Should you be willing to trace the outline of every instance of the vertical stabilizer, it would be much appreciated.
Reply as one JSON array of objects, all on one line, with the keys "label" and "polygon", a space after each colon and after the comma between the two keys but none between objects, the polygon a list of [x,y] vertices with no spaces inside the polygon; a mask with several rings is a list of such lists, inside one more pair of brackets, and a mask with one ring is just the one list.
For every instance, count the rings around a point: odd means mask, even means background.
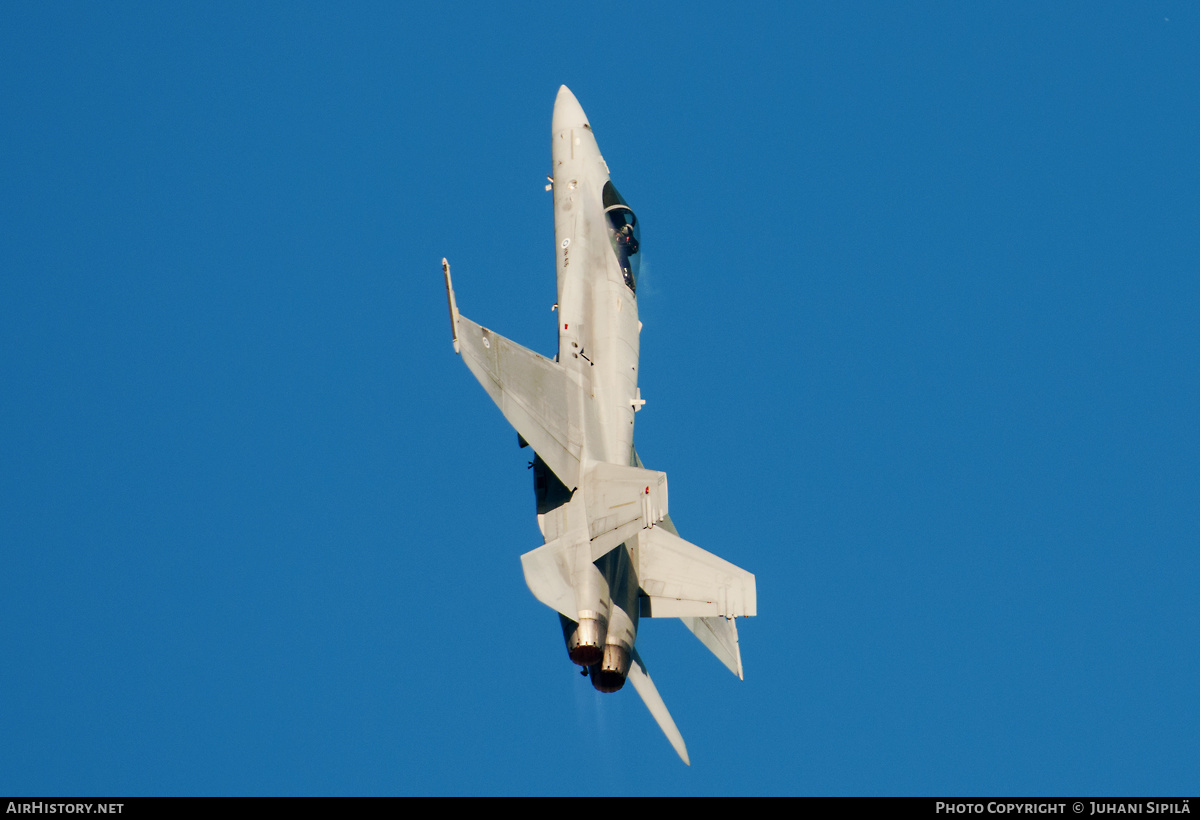
[{"label": "vertical stabilizer", "polygon": [[643,661],[634,647],[627,680],[632,684],[672,746],[684,763],[690,766],[690,761],[684,741],[667,708],[650,677]]}]

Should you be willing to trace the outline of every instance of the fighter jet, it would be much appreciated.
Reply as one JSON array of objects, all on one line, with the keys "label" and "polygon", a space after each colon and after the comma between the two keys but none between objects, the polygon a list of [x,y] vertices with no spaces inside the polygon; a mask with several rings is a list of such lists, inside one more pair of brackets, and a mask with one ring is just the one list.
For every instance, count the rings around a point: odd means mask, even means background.
[{"label": "fighter jet", "polygon": [[533,449],[532,469],[538,522],[545,544],[521,556],[525,579],[535,598],[558,612],[568,655],[600,692],[616,692],[629,680],[682,760],[691,765],[684,741],[634,646],[640,618],[678,618],[740,679],[743,675],[735,618],[756,615],[756,588],[754,575],[682,539],[669,517],[666,473],[645,469],[634,447],[634,416],[645,404],[638,387],[639,335],[637,288],[641,254],[639,225],[634,212],[614,185],[586,115],[569,88],[560,87],[552,114],[552,178],[557,266],[558,353],[551,360],[465,318],[458,310],[447,261],[442,259],[456,351],[517,432],[519,445]]}]

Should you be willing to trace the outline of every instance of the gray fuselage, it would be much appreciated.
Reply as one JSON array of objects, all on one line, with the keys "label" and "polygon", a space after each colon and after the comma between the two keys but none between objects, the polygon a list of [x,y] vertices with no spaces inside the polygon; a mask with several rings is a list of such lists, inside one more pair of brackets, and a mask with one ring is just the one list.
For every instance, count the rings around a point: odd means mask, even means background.
[{"label": "gray fuselage", "polygon": [[537,518],[545,544],[520,556],[525,579],[534,597],[558,613],[569,657],[601,692],[615,692],[629,680],[682,760],[689,761],[685,744],[634,645],[640,618],[679,618],[739,679],[743,675],[735,618],[756,615],[756,587],[754,575],[680,538],[669,516],[667,474],[643,467],[633,445],[635,411],[643,405],[638,388],[640,322],[636,298],[641,252],[637,218],[613,184],[586,116],[573,94],[564,85],[556,99],[551,127],[557,282],[558,353],[552,360],[463,316],[458,312],[447,259],[443,263],[455,351],[517,432],[522,446],[531,446]]},{"label": "gray fuselage", "polygon": [[575,97],[564,86],[556,100],[552,126],[553,138],[552,155],[558,303],[559,362],[578,373],[584,386],[584,460],[629,465],[632,450],[639,350],[639,323],[635,291],[627,282],[612,241],[603,196],[605,185],[610,183],[609,172],[588,122]]},{"label": "gray fuselage", "polygon": [[[637,239],[614,231],[614,226],[635,219],[610,182],[609,172],[583,110],[565,85],[556,98],[552,124],[552,152],[557,272],[559,363],[577,376],[581,387],[581,473],[586,477],[597,463],[631,465],[632,457],[640,326],[628,245],[637,254]],[[584,558],[577,562],[571,576],[577,604],[577,617],[562,622],[570,656],[577,663],[590,667],[594,683],[605,692],[619,688],[624,681],[636,635],[638,616],[638,587],[631,554],[624,545],[594,563]],[[585,479],[572,497],[557,505],[539,504],[539,525],[548,543],[587,521],[587,505],[595,488]]]}]

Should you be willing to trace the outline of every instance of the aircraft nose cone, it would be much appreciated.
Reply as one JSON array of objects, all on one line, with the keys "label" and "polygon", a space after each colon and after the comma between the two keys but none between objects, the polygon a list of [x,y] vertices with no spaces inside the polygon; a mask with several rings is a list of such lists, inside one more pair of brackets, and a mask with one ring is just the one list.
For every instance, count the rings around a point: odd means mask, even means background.
[{"label": "aircraft nose cone", "polygon": [[556,133],[568,129],[586,127],[590,129],[590,125],[582,108],[574,95],[564,84],[558,91],[553,112],[552,123],[552,131]]}]

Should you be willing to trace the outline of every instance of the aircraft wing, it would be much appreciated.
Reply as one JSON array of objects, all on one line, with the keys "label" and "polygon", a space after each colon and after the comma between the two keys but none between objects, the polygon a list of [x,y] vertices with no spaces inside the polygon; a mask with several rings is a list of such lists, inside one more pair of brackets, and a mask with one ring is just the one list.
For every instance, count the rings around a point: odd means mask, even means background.
[{"label": "aircraft wing", "polygon": [[756,587],[754,575],[684,540],[662,526],[640,531],[638,538],[638,576],[643,595],[641,602],[641,617],[679,617],[687,627],[722,663],[741,679],[743,674],[735,617],[756,615]]},{"label": "aircraft wing", "polygon": [[568,370],[557,363],[461,316],[457,309],[450,279],[449,265],[443,260],[456,350],[509,422],[570,491],[578,487],[583,436],[579,426],[582,401],[581,388]]},{"label": "aircraft wing", "polygon": [[642,615],[652,617],[703,617],[722,616],[726,618],[752,616],[756,615],[756,588],[754,575],[670,533],[662,526],[638,532],[638,577],[645,596]]},{"label": "aircraft wing", "polygon": [[[715,617],[680,617],[683,624],[732,672],[738,676],[740,680],[744,680],[744,671],[740,655],[740,647],[735,618]],[[668,513],[660,524],[673,535],[680,536]]]}]

